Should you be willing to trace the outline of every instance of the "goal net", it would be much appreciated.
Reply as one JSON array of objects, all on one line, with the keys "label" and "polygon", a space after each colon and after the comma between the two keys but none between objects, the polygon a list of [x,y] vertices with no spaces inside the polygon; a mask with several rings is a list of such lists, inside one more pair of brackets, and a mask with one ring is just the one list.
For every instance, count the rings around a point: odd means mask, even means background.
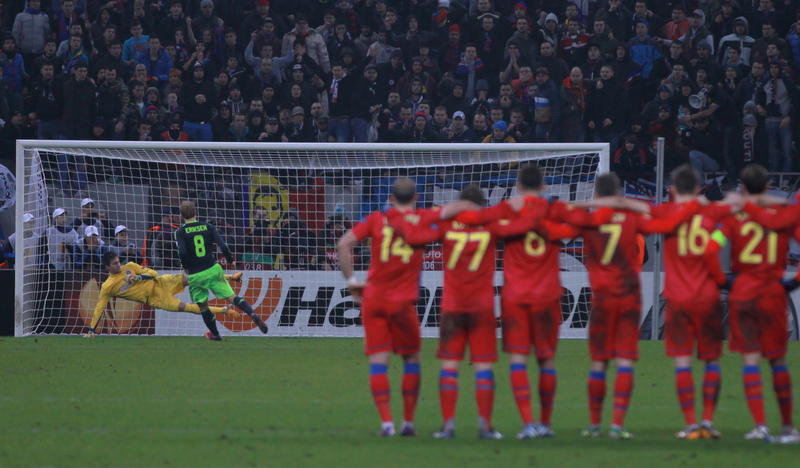
[{"label": "goal net", "polygon": [[[385,209],[393,180],[401,176],[416,180],[420,206],[428,207],[454,201],[465,184],[479,183],[491,205],[512,196],[519,166],[533,161],[545,170],[548,196],[570,201],[591,199],[596,174],[609,170],[607,144],[422,144],[260,144],[19,141],[18,150],[17,237],[16,294],[16,335],[75,334],[87,331],[106,274],[101,255],[110,250],[119,254],[122,263],[135,262],[164,274],[180,274],[181,268],[172,234],[180,226],[179,203],[185,199],[195,201],[199,218],[214,224],[235,255],[244,278],[232,286],[269,325],[269,336],[362,336],[360,313],[348,292],[338,267],[335,243],[344,232],[372,211]],[[104,310],[97,332],[124,335],[199,335],[206,329],[200,317],[189,313],[170,312],[122,299],[112,299]],[[578,241],[566,242],[562,257],[563,307],[562,337],[585,338],[591,297]],[[442,291],[442,254],[438,244],[426,247],[418,310],[424,336],[438,336],[439,308]],[[245,316],[238,320],[217,317],[222,335],[259,335],[255,325]],[[368,244],[355,251],[357,274],[364,279],[370,261]],[[497,315],[502,274],[502,254],[496,272]],[[188,290],[176,293],[181,300],[190,303]]]}]

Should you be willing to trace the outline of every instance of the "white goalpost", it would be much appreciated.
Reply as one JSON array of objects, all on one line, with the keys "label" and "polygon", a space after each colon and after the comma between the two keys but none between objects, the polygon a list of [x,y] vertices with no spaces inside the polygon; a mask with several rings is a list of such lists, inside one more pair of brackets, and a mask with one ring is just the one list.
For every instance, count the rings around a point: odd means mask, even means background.
[{"label": "white goalpost", "polygon": [[[100,259],[109,250],[119,254],[123,264],[131,260],[164,274],[181,272],[171,233],[181,222],[176,208],[183,198],[196,203],[199,218],[214,223],[237,259],[243,278],[232,286],[270,326],[269,336],[362,336],[360,314],[338,270],[334,240],[372,211],[385,208],[391,183],[399,176],[415,179],[423,208],[455,200],[465,184],[478,183],[492,205],[513,195],[519,165],[534,161],[546,172],[547,195],[571,202],[591,199],[596,175],[609,170],[609,147],[607,143],[551,144],[362,144],[116,142],[19,140],[17,144],[15,336],[77,334],[86,331],[106,274]],[[118,298],[107,305],[97,331],[103,334],[134,335],[200,335],[205,328],[199,316],[159,310]],[[566,243],[562,255],[562,338],[585,338],[591,296],[578,240]],[[426,248],[418,310],[424,336],[437,337],[442,283],[440,246],[432,245]],[[246,316],[240,320],[220,319],[222,335],[261,335]],[[369,247],[363,244],[355,256],[358,275],[363,278],[369,263]],[[502,285],[502,260],[497,260],[496,285]],[[649,309],[648,293],[644,291],[644,311]],[[189,302],[188,290],[176,294]]]}]

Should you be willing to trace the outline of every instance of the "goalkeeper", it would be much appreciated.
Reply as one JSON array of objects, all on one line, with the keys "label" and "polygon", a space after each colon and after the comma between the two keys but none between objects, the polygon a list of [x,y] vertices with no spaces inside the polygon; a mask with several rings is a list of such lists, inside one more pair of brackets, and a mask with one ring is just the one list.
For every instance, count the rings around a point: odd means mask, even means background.
[{"label": "goalkeeper", "polygon": [[220,249],[229,263],[235,264],[232,252],[212,224],[201,222],[196,219],[196,209],[193,202],[186,200],[181,202],[179,209],[184,223],[175,233],[175,240],[182,265],[188,276],[189,289],[192,300],[201,307],[203,319],[210,331],[205,337],[217,341],[222,339],[216,331],[216,324],[214,316],[208,309],[208,291],[211,290],[217,298],[226,300],[246,313],[259,328],[262,333],[267,333],[268,329],[266,325],[254,312],[252,308],[243,298],[234,295],[234,292],[226,280],[222,268],[216,261],[216,249]]},{"label": "goalkeeper", "polygon": [[[168,311],[201,314],[202,310],[198,304],[186,304],[173,295],[181,292],[189,282],[187,276],[183,274],[176,275],[172,274],[159,275],[155,270],[143,267],[134,262],[130,262],[122,266],[116,253],[108,251],[103,257],[103,264],[109,273],[109,277],[105,280],[101,287],[99,300],[95,308],[88,332],[85,336],[90,337],[95,336],[98,323],[112,297],[118,297],[146,304],[152,307]],[[239,314],[228,306],[224,308],[218,307],[209,307],[210,313],[225,313],[233,318],[238,318]],[[228,275],[227,280],[239,281],[241,277],[241,273],[234,275]]]}]

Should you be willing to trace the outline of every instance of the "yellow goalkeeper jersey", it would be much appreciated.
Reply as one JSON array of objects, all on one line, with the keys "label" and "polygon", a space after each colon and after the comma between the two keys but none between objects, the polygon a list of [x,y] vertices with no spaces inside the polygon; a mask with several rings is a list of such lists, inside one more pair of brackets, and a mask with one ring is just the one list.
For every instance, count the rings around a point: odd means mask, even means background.
[{"label": "yellow goalkeeper jersey", "polygon": [[143,267],[133,262],[129,262],[123,266],[120,273],[111,275],[103,282],[100,292],[98,302],[94,311],[90,327],[95,329],[108,303],[112,297],[118,297],[142,303],[147,303],[148,298],[152,294],[155,282],[147,280],[129,284],[126,281],[126,275],[128,271],[136,275],[140,274],[155,277],[159,274],[154,270]]}]

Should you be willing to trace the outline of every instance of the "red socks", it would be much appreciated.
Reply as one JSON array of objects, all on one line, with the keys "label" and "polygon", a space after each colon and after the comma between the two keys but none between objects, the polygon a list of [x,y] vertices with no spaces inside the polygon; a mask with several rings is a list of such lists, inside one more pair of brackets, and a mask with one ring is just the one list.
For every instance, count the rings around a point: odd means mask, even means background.
[{"label": "red socks", "polygon": [[612,425],[623,426],[625,417],[627,412],[632,393],[633,385],[633,368],[629,367],[618,367],[617,372],[614,391],[614,406],[612,416]]},{"label": "red socks", "polygon": [[374,402],[378,410],[382,422],[392,422],[390,403],[390,385],[387,373],[387,366],[383,364],[370,364],[370,385]]},{"label": "red socks", "polygon": [[454,369],[443,369],[440,371],[439,386],[440,403],[442,418],[445,423],[453,419],[455,415],[455,410],[458,397],[458,371]]},{"label": "red socks", "polygon": [[407,422],[413,422],[420,386],[420,363],[404,363],[404,372],[402,382],[403,406],[403,420]]},{"label": "red socks", "polygon": [[687,426],[696,424],[695,405],[695,389],[693,379],[692,371],[690,367],[680,367],[675,369],[675,379],[677,396],[682,411],[684,415],[685,423]]},{"label": "red socks", "polygon": [[532,423],[533,419],[531,405],[531,392],[527,367],[525,364],[518,364],[512,363],[510,366],[510,376],[513,395],[519,411],[523,424],[527,425]]},{"label": "red socks", "polygon": [[476,379],[475,393],[479,417],[483,419],[487,425],[487,429],[492,427],[491,421],[494,397],[494,391],[495,387],[493,371],[491,370],[477,371],[475,375]]},{"label": "red socks", "polygon": [[719,396],[721,384],[721,370],[719,366],[715,364],[707,364],[705,370],[703,382],[703,414],[702,419],[705,421],[712,421]]},{"label": "red socks", "polygon": [[541,423],[549,426],[551,423],[551,418],[555,395],[557,376],[555,369],[540,369],[539,382],[539,392],[541,408]]},{"label": "red socks", "polygon": [[772,367],[773,375],[773,386],[779,405],[782,421],[782,425],[787,426],[793,425],[792,420],[792,390],[791,377],[785,364]]},{"label": "red socks", "polygon": [[743,367],[743,377],[744,391],[749,409],[756,425],[765,425],[765,420],[763,394],[763,388],[760,370],[759,366],[752,366],[748,365]]},{"label": "red socks", "polygon": [[605,375],[605,371],[590,371],[588,381],[588,390],[590,417],[590,423],[593,425],[599,425],[601,422],[603,402],[606,390]]}]

